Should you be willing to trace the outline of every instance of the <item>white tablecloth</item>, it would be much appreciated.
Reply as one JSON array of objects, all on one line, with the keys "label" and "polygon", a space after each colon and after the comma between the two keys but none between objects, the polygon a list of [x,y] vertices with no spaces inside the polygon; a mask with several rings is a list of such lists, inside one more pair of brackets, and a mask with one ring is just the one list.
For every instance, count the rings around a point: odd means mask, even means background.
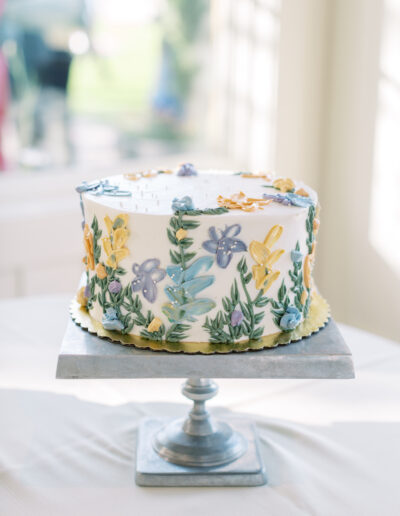
[{"label": "white tablecloth", "polygon": [[258,428],[269,481],[267,486],[252,488],[140,488],[134,484],[134,451],[138,420],[145,415],[182,415],[189,408],[178,391],[182,380],[54,380],[59,345],[66,325],[68,300],[65,296],[7,301],[0,302],[0,516],[112,515],[191,515],[264,515],[383,516],[400,514],[399,470],[400,466],[400,345],[346,326],[340,327],[354,355],[357,379],[350,380],[219,380],[220,394],[210,405],[214,414],[250,413]]}]

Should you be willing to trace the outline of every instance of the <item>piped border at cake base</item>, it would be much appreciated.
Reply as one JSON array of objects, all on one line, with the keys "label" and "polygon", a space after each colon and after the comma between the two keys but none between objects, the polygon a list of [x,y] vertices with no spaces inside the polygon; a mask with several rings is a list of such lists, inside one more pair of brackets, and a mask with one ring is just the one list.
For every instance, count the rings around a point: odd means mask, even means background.
[{"label": "piped border at cake base", "polygon": [[330,309],[326,300],[316,292],[313,293],[308,317],[294,330],[289,332],[280,332],[265,336],[257,340],[231,343],[189,342],[181,342],[177,343],[162,341],[153,341],[129,334],[124,335],[114,331],[105,330],[100,322],[93,319],[85,308],[81,307],[75,298],[71,303],[70,310],[72,320],[84,330],[115,343],[132,346],[141,349],[149,349],[153,351],[165,351],[173,353],[202,354],[210,354],[255,351],[267,348],[271,348],[295,342],[307,337],[323,328],[330,318]]}]

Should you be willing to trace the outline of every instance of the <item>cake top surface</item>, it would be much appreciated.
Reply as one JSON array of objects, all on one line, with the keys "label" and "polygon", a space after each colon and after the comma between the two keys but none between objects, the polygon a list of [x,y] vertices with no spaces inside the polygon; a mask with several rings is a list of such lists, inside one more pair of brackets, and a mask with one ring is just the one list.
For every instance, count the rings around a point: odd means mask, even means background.
[{"label": "cake top surface", "polygon": [[274,177],[270,174],[234,172],[230,171],[207,170],[191,175],[179,175],[179,172],[165,171],[150,171],[110,176],[92,183],[83,183],[76,190],[90,200],[101,205],[130,213],[139,213],[161,215],[169,215],[178,210],[213,210],[217,209],[233,213],[260,214],[268,207],[268,211],[272,210],[276,213],[283,213],[289,210],[309,208],[310,203],[316,204],[318,198],[316,192],[303,183],[289,179]]}]

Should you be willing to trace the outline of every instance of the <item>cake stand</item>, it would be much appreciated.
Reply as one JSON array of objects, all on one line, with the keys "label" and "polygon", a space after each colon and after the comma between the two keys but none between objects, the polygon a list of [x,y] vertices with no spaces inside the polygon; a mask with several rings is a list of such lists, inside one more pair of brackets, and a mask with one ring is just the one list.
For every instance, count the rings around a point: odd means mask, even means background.
[{"label": "cake stand", "polygon": [[143,350],[109,342],[85,331],[69,320],[59,356],[56,376],[63,379],[114,378],[175,378],[188,377],[182,388],[182,393],[194,403],[187,418],[174,420],[158,419],[146,419],[141,422],[139,429],[136,459],[136,484],[143,486],[253,486],[265,484],[267,480],[258,442],[256,430],[251,422],[243,418],[220,421],[211,417],[205,406],[206,401],[215,396],[218,390],[216,383],[209,378],[243,378],[286,379],[290,378],[337,379],[355,378],[351,354],[332,318],[319,332],[292,344],[253,352],[205,355],[194,355]]}]

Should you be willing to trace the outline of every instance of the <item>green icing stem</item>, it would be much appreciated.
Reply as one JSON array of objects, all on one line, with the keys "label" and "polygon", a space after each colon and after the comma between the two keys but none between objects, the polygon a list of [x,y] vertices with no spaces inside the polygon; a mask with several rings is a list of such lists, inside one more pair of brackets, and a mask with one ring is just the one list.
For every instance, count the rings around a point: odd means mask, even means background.
[{"label": "green icing stem", "polygon": [[[239,273],[241,289],[246,301],[242,301],[236,278],[230,290],[230,297],[227,296],[222,299],[223,309],[218,311],[217,315],[213,318],[207,317],[203,327],[210,335],[209,339],[211,343],[222,343],[231,342],[239,339],[244,336],[248,336],[248,340],[256,340],[261,337],[264,329],[260,324],[264,316],[265,312],[263,311],[255,313],[254,307],[261,308],[266,306],[270,300],[267,296],[263,296],[262,288],[258,293],[256,297],[252,300],[247,288],[247,286],[252,279],[252,272],[248,273],[248,268],[245,257],[242,257],[238,264],[237,269]],[[239,307],[243,315],[243,321],[238,325],[232,328],[231,321],[232,312]]]}]

